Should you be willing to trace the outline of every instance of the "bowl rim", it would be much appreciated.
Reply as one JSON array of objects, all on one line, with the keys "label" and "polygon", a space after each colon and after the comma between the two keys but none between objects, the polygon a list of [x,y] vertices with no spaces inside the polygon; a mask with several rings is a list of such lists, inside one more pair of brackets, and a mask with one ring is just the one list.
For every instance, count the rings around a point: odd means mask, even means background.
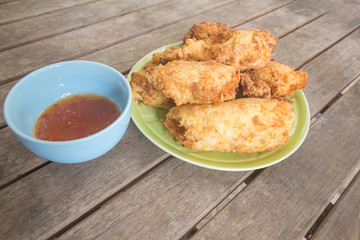
[{"label": "bowl rim", "polygon": [[[39,68],[29,73],[23,77],[11,88],[6,97],[4,103],[3,108],[3,112],[5,121],[10,129],[17,135],[29,141],[36,143],[53,145],[54,146],[59,145],[59,146],[63,145],[74,144],[89,141],[98,136],[104,134],[109,131],[118,123],[122,121],[128,114],[131,110],[132,98],[132,93],[130,85],[126,78],[116,69],[105,64],[93,61],[83,60],[72,60],[68,61],[63,61],[50,64]],[[70,64],[77,64],[79,63],[83,63],[91,65],[96,65],[106,69],[114,73],[119,76],[120,80],[125,83],[126,89],[129,94],[124,110],[122,111],[120,115],[115,121],[105,128],[91,135],[81,138],[72,140],[62,141],[50,141],[38,139],[32,136],[27,135],[17,128],[15,124],[12,122],[8,112],[9,112],[8,105],[11,97],[18,88],[28,79],[39,73],[50,69],[56,66],[60,66]],[[129,119],[130,122],[130,116]]]}]

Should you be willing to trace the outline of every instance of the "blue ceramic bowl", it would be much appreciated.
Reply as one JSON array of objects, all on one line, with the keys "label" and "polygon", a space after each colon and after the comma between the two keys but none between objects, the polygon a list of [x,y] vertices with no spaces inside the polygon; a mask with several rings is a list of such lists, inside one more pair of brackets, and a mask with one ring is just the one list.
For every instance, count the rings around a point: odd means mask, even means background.
[{"label": "blue ceramic bowl", "polygon": [[[128,82],[124,76],[116,70],[103,64],[87,61],[69,61],[52,64],[39,69],[29,74],[19,81],[10,91],[5,100],[4,107],[4,116],[8,125],[18,138],[29,150],[42,157],[51,161],[63,163],[77,163],[87,161],[99,157],[114,147],[120,140],[124,134],[128,126],[131,113],[131,100],[132,98],[131,89]],[[38,117],[49,105],[62,98],[71,95],[92,93],[104,96],[115,102],[121,111],[121,115],[110,125],[106,128],[92,135],[79,139],[67,141],[46,141],[37,139],[33,137],[33,127]]]}]

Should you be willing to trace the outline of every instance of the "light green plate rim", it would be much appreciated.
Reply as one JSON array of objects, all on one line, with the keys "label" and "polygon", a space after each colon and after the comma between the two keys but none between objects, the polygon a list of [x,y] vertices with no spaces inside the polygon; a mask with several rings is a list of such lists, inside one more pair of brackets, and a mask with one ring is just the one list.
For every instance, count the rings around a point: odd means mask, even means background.
[{"label": "light green plate rim", "polygon": [[[232,171],[245,171],[254,170],[270,166],[280,162],[288,157],[298,149],[304,140],[308,132],[310,123],[310,113],[308,104],[305,96],[303,92],[298,90],[291,99],[294,103],[294,112],[296,115],[296,120],[290,135],[289,142],[285,145],[279,148],[273,150],[260,153],[232,153],[210,152],[191,151],[177,144],[173,139],[169,137],[167,129],[163,126],[162,121],[166,117],[167,111],[163,109],[153,107],[149,107],[142,104],[140,105],[134,101],[132,105],[132,119],[140,131],[152,142],[161,149],[177,158],[202,167],[219,170]],[[176,48],[181,46],[183,42],[178,42],[160,48],[148,54],[136,63],[128,75],[128,81],[131,81],[131,73],[143,70],[144,64],[152,59],[152,53],[161,52],[172,47]]]}]

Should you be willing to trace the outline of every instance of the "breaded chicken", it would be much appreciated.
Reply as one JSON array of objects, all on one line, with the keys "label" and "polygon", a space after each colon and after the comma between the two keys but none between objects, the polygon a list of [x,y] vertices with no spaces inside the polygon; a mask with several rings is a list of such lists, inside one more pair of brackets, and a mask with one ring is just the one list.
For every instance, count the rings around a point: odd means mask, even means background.
[{"label": "breaded chicken", "polygon": [[267,83],[271,89],[271,94],[273,98],[283,97],[288,96],[292,96],[297,89],[302,89],[306,86],[307,82],[307,73],[300,70],[298,71],[294,71],[294,68],[286,65],[282,63],[271,60],[263,68],[250,70],[247,73],[253,81],[263,81]]},{"label": "breaded chicken", "polygon": [[271,98],[271,90],[269,85],[265,82],[259,79],[254,80],[244,73],[241,73],[240,83],[242,91],[243,96],[251,97],[256,98]]},{"label": "breaded chicken", "polygon": [[194,24],[184,36],[183,40],[184,42],[188,39],[195,38],[193,39],[200,40],[208,39],[213,43],[220,43],[225,39],[226,39],[229,33],[233,30],[225,25],[227,24],[210,22],[208,21],[209,22],[197,23],[199,24]]},{"label": "breaded chicken", "polygon": [[152,61],[147,63],[145,69],[152,65],[156,65],[160,64],[164,65],[171,61],[177,60],[181,60],[192,61],[192,60],[199,61],[208,61],[212,60],[212,53],[210,47],[211,45],[206,42],[202,40],[198,41],[194,39],[187,39],[185,43],[182,47],[169,49],[162,52],[153,54]]},{"label": "breaded chicken", "polygon": [[145,76],[145,71],[140,71],[142,72],[136,72],[132,73],[130,83],[132,90],[133,99],[139,102],[143,102],[145,105],[153,107],[157,107],[166,109],[170,109],[170,108],[175,106],[175,104],[173,100],[169,98],[166,97],[163,93],[152,86],[148,81]]},{"label": "breaded chicken", "polygon": [[207,39],[201,40],[196,40],[196,38],[186,39],[183,46],[179,48],[167,50],[163,52],[154,54],[152,64],[165,64],[170,61],[177,60],[192,60],[201,61],[214,60],[217,62],[236,67],[241,70],[264,67],[267,62],[271,59],[271,55],[276,44],[278,38],[263,30],[252,29],[248,30],[244,30],[233,29],[229,33],[222,36],[220,42],[214,42]]},{"label": "breaded chicken", "polygon": [[295,115],[292,110],[292,103],[285,101],[281,101],[273,99],[247,98],[243,98],[218,104],[192,105],[185,105],[171,109],[163,122],[164,126],[169,130],[169,136],[174,137],[177,142],[190,150],[201,151],[212,151],[253,153],[267,151],[284,145],[288,142],[291,129],[295,120]]},{"label": "breaded chicken", "polygon": [[173,99],[177,106],[189,103],[199,104],[210,103],[216,103],[234,99],[236,94],[240,77],[240,73],[237,68],[218,63],[211,61],[201,62],[177,60],[164,65],[151,66],[145,70],[145,76],[148,82],[155,88],[163,93],[165,97]]}]

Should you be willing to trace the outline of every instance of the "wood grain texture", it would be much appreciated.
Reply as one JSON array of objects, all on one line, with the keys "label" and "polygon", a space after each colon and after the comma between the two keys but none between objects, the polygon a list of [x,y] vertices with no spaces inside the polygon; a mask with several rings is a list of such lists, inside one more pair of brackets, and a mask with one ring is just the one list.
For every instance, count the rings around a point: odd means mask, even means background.
[{"label": "wood grain texture", "polygon": [[296,1],[282,8],[276,10],[253,20],[237,27],[239,29],[254,29],[261,28],[267,30],[272,34],[280,38],[288,33],[293,31],[325,13],[331,9],[336,0],[328,1],[323,0],[314,2],[310,0],[306,0],[304,1]]},{"label": "wood grain texture", "polygon": [[8,22],[18,21],[22,19],[44,14],[58,10],[75,6],[92,2],[97,0],[79,0],[75,1],[57,0],[48,1],[34,0],[27,0],[25,1],[5,1],[6,3],[1,6],[0,11],[0,24],[4,24]]},{"label": "wood grain texture", "polygon": [[37,167],[46,162],[46,160],[37,156],[25,148],[14,135],[9,128],[0,129],[0,150],[1,154],[0,161],[0,187],[12,180],[32,169]]},{"label": "wood grain texture", "polygon": [[[198,167],[176,159],[172,159],[128,190],[122,193],[89,217],[73,228],[69,231],[59,237],[59,239],[136,239],[179,239],[200,220],[203,213],[211,210],[219,199],[223,199],[234,185],[239,185],[243,178],[250,173],[242,172],[229,172],[217,171]],[[102,219],[101,223],[96,219]]]},{"label": "wood grain texture", "polygon": [[[158,0],[144,1],[142,5],[131,0],[120,1],[114,0],[104,0],[61,10],[16,22],[0,26],[0,51],[32,42],[49,37],[57,35],[62,33],[71,31],[115,17],[148,7],[169,0]],[[117,27],[121,29],[121,25]]]},{"label": "wood grain texture", "polygon": [[[358,13],[360,9],[360,4],[356,6],[348,5],[350,6],[340,3],[335,7],[330,12],[295,31],[289,34],[284,38],[280,39],[274,51],[273,58],[288,65],[295,66],[300,66],[306,63],[326,49],[324,46],[329,46],[335,43],[352,31],[359,27],[360,23],[360,16]],[[289,47],[279,47],[285,45]],[[290,51],[293,55],[288,54]]]},{"label": "wood grain texture", "polygon": [[357,103],[360,96],[360,84],[358,84],[330,108],[313,126],[305,142],[291,157],[279,164],[267,169],[209,223],[195,235],[193,239],[301,239],[322,212],[347,176],[359,163],[359,141],[356,141],[360,133],[360,128],[355,127],[360,120],[360,107]]},{"label": "wood grain texture", "polygon": [[[183,36],[191,26],[197,23],[205,21],[212,21],[225,23],[229,26],[235,26],[270,11],[275,8],[288,4],[291,1],[279,1],[273,0],[264,2],[259,6],[257,1],[241,1],[226,5],[197,15],[170,26],[165,27],[160,29],[140,36],[120,43],[102,50],[90,54],[82,57],[79,59],[99,61],[112,66],[122,72],[130,70],[134,64],[146,54],[162,46],[177,42],[182,41]],[[237,14],[240,10],[243,14]],[[320,10],[314,10],[314,12],[318,12]]]},{"label": "wood grain texture", "polygon": [[11,88],[14,86],[17,81],[14,81],[0,86],[0,126],[5,126],[6,124],[3,113],[3,108],[5,100],[6,97]]},{"label": "wood grain texture", "polygon": [[[223,20],[228,20],[231,25],[233,25],[242,21],[252,18],[258,14],[261,14],[284,4],[284,1],[269,1],[260,8],[256,8],[257,4],[254,0],[253,2],[247,2],[243,3],[237,2],[212,11],[204,13],[196,17],[184,21],[184,23],[177,24],[177,27],[166,27],[164,30],[156,31],[156,34],[148,33],[145,38],[142,37],[136,38],[136,42],[132,42],[132,40],[126,41],[125,45],[121,47],[122,50],[112,48],[108,51],[104,50],[97,55],[92,54],[85,58],[84,59],[106,63],[116,68],[121,71],[129,68],[138,60],[137,58],[129,60],[128,58],[133,56],[138,57],[145,53],[140,51],[149,51],[153,50],[153,44],[162,44],[162,41],[168,40],[166,33],[175,39],[180,38],[194,22],[204,20],[213,16],[220,16],[222,12]],[[5,125],[3,114],[3,102],[7,93],[15,83],[11,82],[1,86],[0,89],[0,124]],[[31,158],[28,159],[29,165],[22,165],[21,161],[19,162],[20,166],[13,166],[17,169],[13,171],[9,170],[6,172],[15,174],[10,174],[6,179],[8,180],[16,178],[16,172],[22,166],[27,166],[21,171],[28,171],[30,166],[38,166],[37,160],[31,163]],[[248,14],[236,15],[236,11],[240,11],[242,9],[247,9]],[[224,14],[224,12],[230,13],[228,11],[232,11],[237,18]],[[27,152],[24,148],[24,151],[20,151],[16,153],[18,157]],[[15,141],[10,145],[5,146],[10,150],[13,146],[13,144],[19,144]],[[129,51],[124,54],[118,55],[120,51]],[[4,155],[4,159],[10,156]],[[150,154],[149,158],[154,157]],[[263,12],[256,12],[260,10]],[[138,48],[140,44],[141,48]]]},{"label": "wood grain texture", "polygon": [[354,78],[360,74],[360,45],[359,41],[360,37],[360,28],[313,60],[309,63],[303,66],[302,70],[309,73],[308,82],[307,86],[304,91],[307,97],[309,103],[311,115],[313,117],[320,111],[348,85]]},{"label": "wood grain texture", "polygon": [[323,223],[317,231],[313,238],[313,239],[318,240],[339,240],[360,239],[360,178],[358,177],[356,181],[352,185],[349,190],[336,206],[331,212],[329,216],[325,219]]},{"label": "wood grain texture", "polygon": [[[315,59],[316,63],[313,69],[310,64],[304,68],[309,74],[309,83],[305,90],[309,99],[311,99],[310,104],[313,116],[317,113],[316,107],[326,105],[331,96],[338,94],[337,86],[346,84],[352,80],[351,76],[358,71],[356,63],[351,65],[354,67],[348,68],[347,65],[352,63],[349,61],[355,57],[358,52],[350,50],[356,45],[346,45],[356,43],[357,33],[354,33],[343,41],[339,42],[339,46],[334,46],[335,50],[330,49],[330,54],[325,54],[327,57],[319,57],[319,59]],[[129,59],[128,56],[138,56],[146,51],[149,52],[153,49],[155,44],[165,45],[166,43],[177,41],[187,29],[194,22],[211,17],[213,15],[220,16],[222,12],[235,11],[239,11],[239,9],[246,9],[250,11],[246,16],[251,19],[256,13],[256,8],[252,7],[249,3],[237,3],[223,7],[223,8],[208,12],[196,17],[186,20],[175,28],[171,26],[125,42],[116,46],[90,55],[83,59],[103,62],[121,70],[131,67],[137,59]],[[37,160],[32,163],[32,158],[26,159],[27,165],[23,165],[21,160],[19,165],[12,165],[17,169],[13,171],[8,168],[7,173],[15,173],[7,175],[6,180],[17,178],[17,172],[21,166],[25,167],[20,172],[30,171],[31,167],[36,167],[39,163]],[[13,83],[9,83],[0,87],[1,96],[0,97],[0,107],[1,111],[0,116],[0,123],[5,124],[2,113],[3,101],[7,93],[13,85]],[[227,18],[224,14],[223,19],[231,26],[245,20],[245,14],[238,18],[228,15]],[[339,81],[335,78],[331,78],[331,82],[327,80],[329,76],[323,69],[330,69],[326,67],[319,67],[323,64],[330,67],[332,76],[341,76],[342,81]],[[15,139],[11,144],[5,147],[10,149],[19,143]],[[338,58],[334,58],[331,54],[336,54],[344,60],[337,63]],[[271,5],[261,5],[265,7],[261,11],[269,11]],[[28,151],[25,149],[17,152],[17,156],[24,154]],[[321,96],[317,95],[318,88],[323,92]],[[273,7],[277,7],[281,3],[273,3]],[[117,52],[126,52],[119,57]],[[277,28],[275,23],[271,29]],[[327,88],[328,85],[335,86],[332,88]],[[309,10],[302,10],[302,12],[309,12]],[[289,29],[284,29],[284,31],[289,31]],[[4,158],[9,157],[4,154]],[[301,21],[305,20],[301,17]],[[3,141],[8,141],[4,138]]]},{"label": "wood grain texture", "polygon": [[[55,62],[65,60],[74,59],[87,54],[107,47],[134,37],[138,36],[184,19],[223,5],[234,0],[228,0],[224,2],[220,2],[213,0],[196,1],[190,0],[186,0],[179,4],[175,1],[168,2],[163,4],[133,12],[124,16],[112,18],[107,21],[96,24],[39,41],[23,46],[5,51],[0,53],[0,60],[3,64],[0,65],[0,83],[6,81],[12,80],[42,66]],[[188,10],[193,8],[193,12]]]},{"label": "wood grain texture", "polygon": [[[103,156],[91,161],[79,164],[64,164],[52,163],[16,182],[0,191],[0,234],[3,239],[46,239],[90,210],[98,204],[111,196],[128,184],[136,179],[147,171],[163,161],[168,155],[156,147],[142,135],[131,121],[129,128],[120,143]],[[13,154],[15,147],[21,147],[18,142],[7,154]],[[26,153],[22,150],[22,159]],[[10,157],[5,155],[6,160]],[[36,159],[29,159],[30,162]]]},{"label": "wood grain texture", "polygon": [[[227,23],[230,26],[235,26],[243,22],[256,17],[288,3],[283,1],[267,1],[260,5],[253,1],[242,1],[226,5],[185,20],[178,23],[146,34],[120,43],[115,45],[79,58],[80,59],[101,62],[109,65],[122,72],[127,71],[143,56],[147,53],[159,47],[175,42],[181,41],[182,37],[187,30],[195,23],[209,20]],[[289,25],[281,29],[283,32],[292,31],[294,26],[303,24],[324,12],[325,7],[321,8],[313,8],[298,10],[299,12],[306,13],[306,17],[301,15],[294,20],[292,13],[288,18],[272,19],[278,21],[292,21],[293,25]],[[13,84],[9,83],[0,87],[0,103],[2,103],[7,93]],[[3,123],[2,104],[0,104],[0,125]],[[276,31],[278,25],[274,23],[272,27],[268,26],[270,31]],[[296,2],[284,7],[294,8]],[[309,5],[300,5],[298,7],[306,7]],[[236,14],[241,10],[244,14]],[[264,26],[258,25],[259,28]],[[280,11],[281,8],[275,12]]]}]

